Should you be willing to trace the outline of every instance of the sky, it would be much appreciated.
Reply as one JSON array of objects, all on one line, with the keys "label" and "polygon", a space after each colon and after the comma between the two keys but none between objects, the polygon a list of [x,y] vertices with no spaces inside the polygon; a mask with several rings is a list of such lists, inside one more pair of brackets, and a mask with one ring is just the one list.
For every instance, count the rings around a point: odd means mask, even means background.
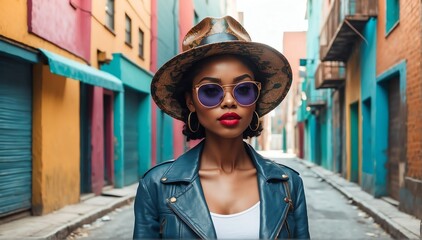
[{"label": "sky", "polygon": [[306,4],[307,0],[237,0],[237,10],[243,12],[244,12],[244,26],[254,42],[260,42],[271,46],[282,52],[283,32],[296,31],[306,31],[308,24],[305,18],[306,14]]}]

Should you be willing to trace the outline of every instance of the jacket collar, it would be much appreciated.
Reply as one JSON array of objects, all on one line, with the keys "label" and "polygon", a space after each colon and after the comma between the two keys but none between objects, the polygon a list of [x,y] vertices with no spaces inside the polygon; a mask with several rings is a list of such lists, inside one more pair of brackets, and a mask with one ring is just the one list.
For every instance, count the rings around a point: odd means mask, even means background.
[{"label": "jacket collar", "polygon": [[[172,164],[162,177],[162,184],[180,183],[184,183],[174,195],[167,200],[170,208],[178,215],[203,239],[215,239],[216,235],[208,207],[205,200],[198,175],[200,158],[204,145],[204,140],[195,147],[178,158]],[[289,176],[285,172],[280,165],[266,159],[259,154],[249,145],[245,142],[245,147],[257,170],[258,181],[260,200],[260,239],[271,239],[276,238],[282,226],[287,215],[289,205],[283,200],[287,195],[282,185],[276,183],[289,180]]]},{"label": "jacket collar", "polygon": [[[200,143],[190,150],[176,159],[162,177],[162,179],[166,179],[166,183],[182,182],[191,183],[194,181],[198,174],[199,169],[200,159],[205,142],[203,139]],[[257,174],[263,177],[267,181],[283,181],[288,180],[288,176],[285,172],[277,163],[268,160],[254,150],[250,145],[245,142],[244,145],[247,151],[257,170]]]}]

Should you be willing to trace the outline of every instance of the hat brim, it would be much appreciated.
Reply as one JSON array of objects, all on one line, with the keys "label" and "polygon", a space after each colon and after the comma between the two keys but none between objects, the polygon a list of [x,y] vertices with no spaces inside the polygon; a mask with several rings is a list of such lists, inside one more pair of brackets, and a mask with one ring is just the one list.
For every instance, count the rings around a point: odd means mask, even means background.
[{"label": "hat brim", "polygon": [[286,58],[277,50],[265,44],[253,42],[235,41],[226,42],[214,43],[197,47],[184,52],[177,55],[164,64],[156,73],[153,78],[151,84],[151,92],[153,99],[159,108],[169,115],[175,118],[183,121],[182,111],[182,107],[174,97],[174,92],[178,84],[182,81],[182,77],[187,70],[196,62],[208,57],[227,54],[243,56],[249,59],[254,64],[265,79],[259,79],[262,84],[260,96],[257,102],[256,110],[260,117],[273,110],[279,104],[280,104],[288,92],[292,83],[292,73],[290,65]]}]

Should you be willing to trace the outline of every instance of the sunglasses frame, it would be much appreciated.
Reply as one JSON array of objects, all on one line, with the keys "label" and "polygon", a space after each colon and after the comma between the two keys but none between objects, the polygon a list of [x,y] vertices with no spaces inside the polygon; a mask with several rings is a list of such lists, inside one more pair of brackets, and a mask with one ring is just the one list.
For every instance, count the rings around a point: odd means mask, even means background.
[{"label": "sunglasses frame", "polygon": [[[244,81],[233,84],[229,84],[221,85],[217,83],[207,83],[199,84],[195,85],[193,89],[197,90],[196,91],[196,96],[198,101],[203,107],[208,108],[212,108],[216,107],[222,103],[225,97],[226,92],[228,92],[224,89],[227,87],[231,87],[231,92],[232,96],[239,105],[243,107],[248,107],[256,103],[259,98],[261,90],[261,82],[255,81]],[[203,104],[199,98],[199,88],[205,85],[216,85],[223,89],[224,94],[220,101],[216,105],[212,106],[206,106]],[[258,90],[258,93],[256,98],[254,102],[248,105],[244,105],[239,103],[235,96],[234,91],[234,89],[239,85],[244,83],[252,83],[256,85]]]}]

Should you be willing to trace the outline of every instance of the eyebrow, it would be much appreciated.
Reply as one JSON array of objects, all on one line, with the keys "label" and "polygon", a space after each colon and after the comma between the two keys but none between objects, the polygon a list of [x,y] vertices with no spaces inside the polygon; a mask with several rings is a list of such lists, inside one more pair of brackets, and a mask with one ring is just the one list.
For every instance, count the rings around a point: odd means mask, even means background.
[{"label": "eyebrow", "polygon": [[[243,75],[236,77],[233,79],[235,84],[236,83],[239,82],[247,78],[253,79],[252,78],[249,74],[243,74]],[[219,78],[209,77],[205,77],[201,79],[198,83],[198,84],[206,80],[213,82],[220,83],[221,83],[221,79]]]}]

